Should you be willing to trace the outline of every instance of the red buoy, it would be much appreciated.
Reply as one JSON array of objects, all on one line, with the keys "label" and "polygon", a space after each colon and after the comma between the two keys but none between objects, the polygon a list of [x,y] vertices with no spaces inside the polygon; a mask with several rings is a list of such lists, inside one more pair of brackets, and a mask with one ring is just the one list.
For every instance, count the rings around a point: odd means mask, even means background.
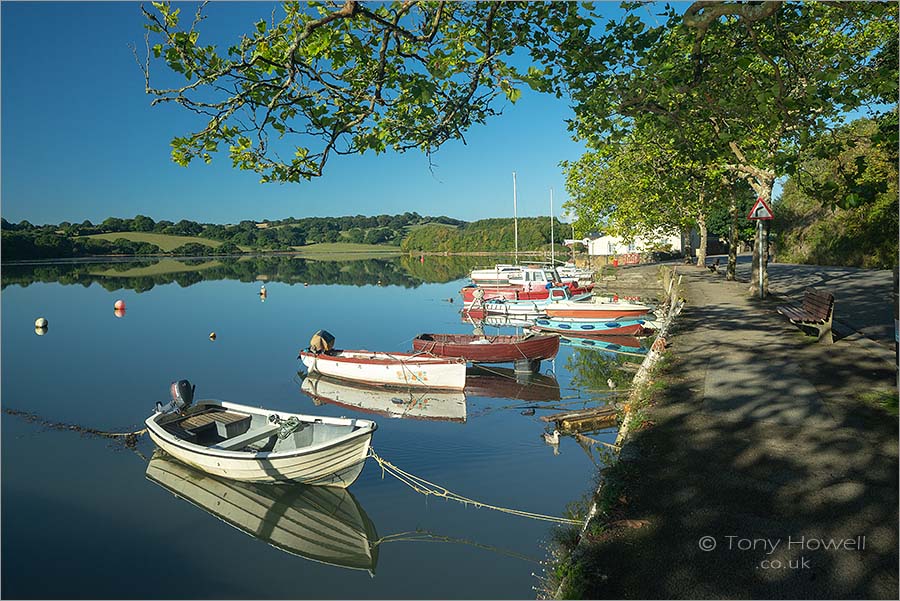
[{"label": "red buoy", "polygon": [[115,310],[119,310],[124,311],[126,307],[124,301],[120,299],[115,302],[114,307]]}]

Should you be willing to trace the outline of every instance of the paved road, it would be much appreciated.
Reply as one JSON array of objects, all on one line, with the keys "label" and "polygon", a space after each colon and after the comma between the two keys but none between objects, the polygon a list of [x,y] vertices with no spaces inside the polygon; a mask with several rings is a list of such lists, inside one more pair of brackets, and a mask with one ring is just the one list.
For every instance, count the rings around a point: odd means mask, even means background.
[{"label": "paved road", "polygon": [[[835,297],[835,319],[838,324],[838,332],[852,330],[882,345],[893,348],[895,336],[893,293],[895,293],[892,271],[888,270],[876,270],[856,268],[790,264],[777,262],[768,264],[770,292],[785,299],[800,299],[806,287],[815,287],[832,292]],[[739,280],[750,284],[751,254],[743,254],[738,257],[736,276]],[[718,256],[721,262],[720,269],[724,273],[724,266],[727,262],[727,256]],[[718,257],[714,256],[708,259],[709,264]]]},{"label": "paved road", "polygon": [[[626,483],[615,519],[646,520],[642,528],[614,528],[590,550],[595,562],[591,572],[602,574],[590,592],[596,598],[898,598],[898,419],[859,400],[859,392],[894,389],[897,374],[892,355],[848,335],[831,345],[812,344],[774,310],[779,301],[749,299],[746,285],[699,268],[682,268],[687,303],[669,339],[674,365],[671,388],[658,395],[650,414],[655,426],[633,434],[621,455]],[[816,281],[829,281],[847,306],[866,305],[868,299],[854,299],[852,290],[869,292],[869,273],[773,264],[773,286],[784,285],[788,295]],[[874,277],[873,289],[883,289],[882,276]],[[871,313],[853,310],[854,319],[861,320]],[[873,302],[871,316],[884,315]]]}]

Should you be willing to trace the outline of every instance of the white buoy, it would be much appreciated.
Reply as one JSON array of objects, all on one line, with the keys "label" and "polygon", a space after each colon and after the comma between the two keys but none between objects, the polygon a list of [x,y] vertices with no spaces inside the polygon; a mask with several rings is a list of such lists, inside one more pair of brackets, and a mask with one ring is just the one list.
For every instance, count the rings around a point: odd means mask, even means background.
[{"label": "white buoy", "polygon": [[216,340],[216,336],[217,337],[215,332],[211,332],[209,335],[210,340]]},{"label": "white buoy", "polygon": [[41,317],[37,319],[36,319],[34,324],[36,328],[45,328],[48,326],[48,322],[45,318]]}]

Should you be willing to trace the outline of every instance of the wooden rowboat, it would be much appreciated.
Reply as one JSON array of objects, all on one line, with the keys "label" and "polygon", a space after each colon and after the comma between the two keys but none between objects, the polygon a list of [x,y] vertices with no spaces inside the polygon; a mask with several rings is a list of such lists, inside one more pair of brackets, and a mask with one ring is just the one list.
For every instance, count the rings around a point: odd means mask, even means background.
[{"label": "wooden rowboat", "polygon": [[532,330],[540,332],[553,332],[580,336],[593,333],[600,334],[627,335],[636,335],[641,333],[645,326],[645,320],[641,319],[609,320],[583,321],[564,321],[547,318],[539,318],[534,321]]},{"label": "wooden rowboat", "polygon": [[149,462],[146,473],[147,479],[231,526],[284,552],[318,562],[339,567],[374,572],[378,559],[377,535],[374,525],[350,492],[340,488],[301,485],[278,486],[232,481],[216,477],[179,462],[157,449]]},{"label": "wooden rowboat", "polygon": [[173,401],[165,407],[157,406],[157,411],[145,421],[149,435],[157,446],[173,457],[210,474],[233,480],[252,482],[297,482],[314,485],[349,487],[356,479],[362,470],[376,426],[371,420],[322,417],[274,411],[215,400],[201,400],[191,405],[192,398],[176,399],[173,390]]},{"label": "wooden rowboat", "polygon": [[418,353],[387,353],[362,350],[333,350],[316,353],[307,349],[300,352],[299,356],[310,374],[316,374],[381,386],[420,387],[439,389],[461,390],[465,387],[466,360],[457,358],[446,358]]},{"label": "wooden rowboat", "polygon": [[552,335],[539,335],[529,334],[522,336],[503,335],[493,336],[482,336],[458,334],[420,334],[413,339],[413,347],[416,351],[428,353],[443,357],[458,357],[474,363],[502,363],[513,362],[524,359],[533,360],[551,359],[556,356],[559,346],[558,336]]}]

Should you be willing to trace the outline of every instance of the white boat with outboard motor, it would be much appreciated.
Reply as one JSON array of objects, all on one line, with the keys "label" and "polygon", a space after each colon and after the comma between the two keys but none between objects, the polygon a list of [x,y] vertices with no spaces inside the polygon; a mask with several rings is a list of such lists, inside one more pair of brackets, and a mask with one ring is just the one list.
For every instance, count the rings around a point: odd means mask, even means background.
[{"label": "white boat with outboard motor", "polygon": [[358,478],[368,454],[372,436],[377,427],[373,420],[324,417],[275,411],[212,399],[193,401],[194,387],[186,379],[171,383],[171,401],[164,406],[158,402],[155,413],[146,420],[149,435],[156,445],[173,457],[208,473],[228,479],[250,482],[298,482],[313,485],[348,487]]}]

